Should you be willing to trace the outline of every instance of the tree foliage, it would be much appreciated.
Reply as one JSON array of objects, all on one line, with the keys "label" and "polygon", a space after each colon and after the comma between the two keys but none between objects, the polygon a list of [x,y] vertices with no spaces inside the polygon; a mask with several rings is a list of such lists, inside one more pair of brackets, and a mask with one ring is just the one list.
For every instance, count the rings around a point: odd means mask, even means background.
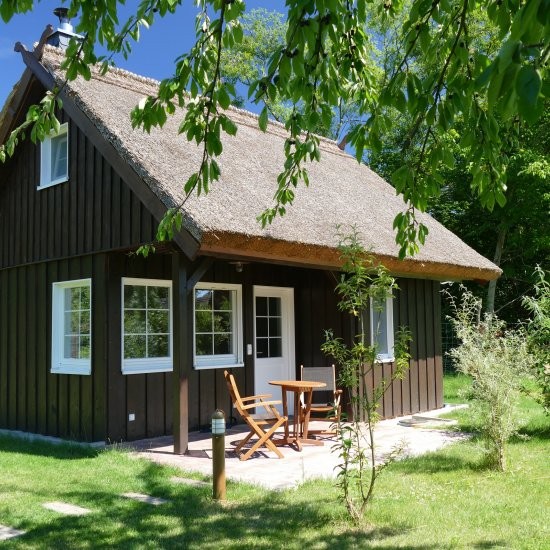
[{"label": "tree foliage", "polygon": [[[268,104],[277,101],[292,106],[284,120],[289,134],[284,146],[286,159],[275,190],[273,205],[259,217],[265,226],[294,202],[295,188],[301,183],[308,184],[307,164],[321,159],[317,128],[328,128],[341,101],[354,104],[361,121],[349,132],[348,140],[360,161],[365,150],[379,152],[397,111],[409,123],[403,144],[404,162],[392,175],[393,184],[409,203],[408,209],[397,216],[394,223],[401,256],[416,252],[427,236],[427,228],[416,222],[415,210],[426,210],[430,198],[438,193],[443,182],[440,171],[454,164],[452,148],[445,136],[460,122],[467,121],[460,135],[460,145],[467,159],[474,193],[488,209],[505,202],[507,156],[504,152],[508,133],[518,122],[532,124],[542,115],[543,99],[549,97],[548,61],[550,57],[550,0],[399,0],[376,3],[363,0],[287,0],[287,27],[284,41],[270,56],[266,73],[248,85],[249,100],[264,105],[257,122],[264,131],[269,117]],[[203,147],[202,161],[184,185],[185,193],[206,192],[221,173],[216,160],[223,151],[222,133],[235,134],[236,128],[224,110],[239,97],[234,85],[221,77],[222,52],[245,40],[241,21],[247,10],[243,0],[197,0],[196,44],[177,59],[173,76],[162,81],[157,95],[140,103],[132,113],[133,125],[147,130],[164,124],[166,117],[176,112],[176,106],[185,107],[179,131]],[[71,43],[65,64],[69,81],[80,75],[90,79],[90,64],[100,61],[106,67],[112,58],[96,56],[97,43],[112,53],[130,54],[132,43],[139,39],[140,30],[153,24],[157,18],[178,13],[179,0],[141,0],[134,15],[119,25],[117,1],[111,0],[102,3],[71,0],[70,12],[81,16],[76,30],[85,36],[84,44]],[[382,81],[370,61],[375,33],[369,33],[374,21],[391,20],[397,17],[405,18],[396,39],[392,62]],[[485,51],[472,31],[483,9],[491,26],[497,29],[498,51]],[[15,14],[33,9],[34,1],[1,1],[0,16],[7,22]],[[19,134],[14,134],[1,154],[11,153]],[[412,157],[406,155],[412,144],[419,144],[419,154]],[[179,217],[170,211],[168,218],[177,230]]]},{"label": "tree foliage", "polygon": [[546,278],[544,271],[539,267],[536,272],[538,280],[535,286],[535,291],[534,296],[524,297],[524,304],[528,309],[532,316],[527,326],[527,335],[529,347],[535,358],[535,377],[538,383],[540,390],[539,401],[544,407],[547,414],[550,414],[550,283]]}]

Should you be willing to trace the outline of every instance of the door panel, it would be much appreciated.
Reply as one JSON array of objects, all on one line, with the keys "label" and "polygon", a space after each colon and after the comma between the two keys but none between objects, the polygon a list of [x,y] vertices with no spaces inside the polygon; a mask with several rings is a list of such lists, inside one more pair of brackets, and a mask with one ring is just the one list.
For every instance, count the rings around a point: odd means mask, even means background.
[{"label": "door panel", "polygon": [[[254,286],[254,312],[255,324],[254,328],[255,384],[255,394],[271,393],[274,399],[281,399],[280,391],[277,387],[268,385],[270,380],[295,379],[294,356],[294,300],[292,288],[270,287],[264,287]],[[292,403],[289,403],[289,413],[292,414]],[[278,408],[282,411],[281,405]]]}]

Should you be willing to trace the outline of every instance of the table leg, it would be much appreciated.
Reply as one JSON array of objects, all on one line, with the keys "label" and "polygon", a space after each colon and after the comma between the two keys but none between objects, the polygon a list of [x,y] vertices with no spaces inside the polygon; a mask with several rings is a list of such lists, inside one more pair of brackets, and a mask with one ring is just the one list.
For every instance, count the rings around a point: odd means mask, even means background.
[{"label": "table leg", "polygon": [[[287,393],[284,388],[282,388],[282,396],[283,416],[288,417]],[[287,422],[283,425],[285,426],[284,430],[285,440],[288,441],[289,439],[289,430],[288,419]]]},{"label": "table leg", "polygon": [[300,451],[302,450],[300,434],[301,422],[301,413],[300,392],[294,392],[294,434],[293,434],[298,450]]},{"label": "table leg", "polygon": [[304,393],[305,408],[303,412],[303,431],[301,437],[301,442],[314,445],[322,446],[323,442],[319,440],[313,439],[308,438],[309,423],[313,394],[313,390]]}]

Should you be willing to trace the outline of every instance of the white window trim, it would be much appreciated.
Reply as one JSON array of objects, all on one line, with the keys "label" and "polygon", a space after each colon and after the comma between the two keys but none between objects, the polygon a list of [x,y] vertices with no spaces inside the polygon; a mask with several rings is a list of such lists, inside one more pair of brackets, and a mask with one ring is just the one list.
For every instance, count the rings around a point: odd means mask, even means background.
[{"label": "white window trim", "polygon": [[[200,282],[194,287],[193,294],[193,346],[194,368],[196,370],[231,368],[244,367],[243,355],[242,306],[242,285],[234,284]],[[236,302],[233,313],[233,344],[236,354],[214,355],[201,356],[197,357],[196,353],[195,306],[195,290],[230,290],[236,292]]]},{"label": "white window trim", "polygon": [[[65,123],[60,126],[59,132],[52,131],[50,135],[46,136],[41,145],[40,179],[40,183],[36,188],[40,190],[68,181],[69,177],[69,171],[68,167],[69,157],[68,127],[68,123]],[[52,181],[51,179],[51,142],[52,138],[53,138],[67,133],[67,163],[65,175]]]},{"label": "white window trim", "polygon": [[[172,281],[163,279],[123,278],[121,280],[121,371],[123,375],[136,374],[142,374],[164,372],[173,372],[173,310],[172,287]],[[169,318],[169,344],[170,356],[165,358],[150,358],[124,359],[124,289],[125,285],[144,286],[157,286],[169,288],[169,303],[170,307]]]},{"label": "white window trim", "polygon": [[[376,361],[380,363],[387,363],[395,361],[394,344],[394,335],[393,312],[393,297],[386,297],[386,305],[387,345],[388,353],[384,354],[377,354]],[[375,345],[374,329],[375,331],[375,321],[374,316],[375,312],[373,299],[371,296],[370,301],[370,337],[371,345]]]},{"label": "white window trim", "polygon": [[[51,372],[55,374],[66,374],[87,375],[91,375],[92,345],[92,295],[91,278],[59,282],[52,283],[52,343]],[[83,286],[88,286],[90,290],[90,358],[86,359],[65,359],[63,356],[64,344],[64,296],[63,291],[68,288],[82,287]]]}]

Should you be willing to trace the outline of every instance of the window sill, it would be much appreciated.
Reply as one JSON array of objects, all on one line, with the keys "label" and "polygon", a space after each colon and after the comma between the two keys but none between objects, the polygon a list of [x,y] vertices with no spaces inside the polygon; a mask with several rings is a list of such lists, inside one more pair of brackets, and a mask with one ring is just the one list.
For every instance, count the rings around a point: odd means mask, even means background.
[{"label": "window sill", "polygon": [[169,372],[173,371],[172,359],[160,361],[152,361],[148,359],[143,360],[140,359],[136,360],[129,360],[123,361],[121,371],[123,375],[142,374],[149,374]]},{"label": "window sill", "polygon": [[52,368],[51,371],[52,374],[60,374],[81,375],[91,375],[91,365],[86,366],[76,365],[62,365],[55,368]]},{"label": "window sill", "polygon": [[222,364],[194,365],[194,370],[201,370],[218,369],[222,369],[241,368],[245,366],[243,362],[240,363]]},{"label": "window sill", "polygon": [[384,364],[391,363],[395,362],[395,357],[377,357],[375,361],[375,363],[380,364]]},{"label": "window sill", "polygon": [[64,183],[69,181],[69,179],[66,175],[65,177],[52,181],[53,182],[43,183],[39,184],[36,189],[39,191],[42,190]]}]

